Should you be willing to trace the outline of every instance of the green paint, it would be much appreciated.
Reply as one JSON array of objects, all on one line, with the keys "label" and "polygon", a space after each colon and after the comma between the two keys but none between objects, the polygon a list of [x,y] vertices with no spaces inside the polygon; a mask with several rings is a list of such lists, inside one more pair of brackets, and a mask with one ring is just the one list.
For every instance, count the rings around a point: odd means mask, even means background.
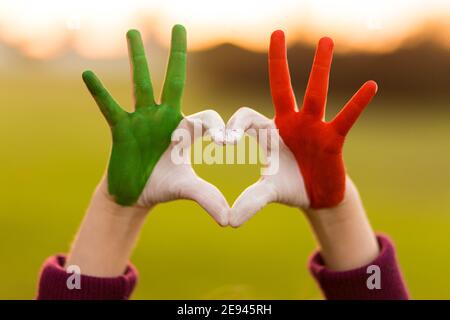
[{"label": "green paint", "polygon": [[186,32],[184,27],[180,25],[175,25],[172,31],[171,49],[162,96],[161,104],[156,104],[142,41],[139,31],[133,30],[128,31],[127,36],[134,88],[135,106],[135,111],[130,113],[121,108],[101,83],[92,71],[85,71],[82,76],[85,83],[111,128],[113,144],[108,170],[108,190],[118,204],[126,206],[133,205],[139,198],[156,164],[171,142],[171,135],[183,118],[181,111],[181,101],[186,75]]}]

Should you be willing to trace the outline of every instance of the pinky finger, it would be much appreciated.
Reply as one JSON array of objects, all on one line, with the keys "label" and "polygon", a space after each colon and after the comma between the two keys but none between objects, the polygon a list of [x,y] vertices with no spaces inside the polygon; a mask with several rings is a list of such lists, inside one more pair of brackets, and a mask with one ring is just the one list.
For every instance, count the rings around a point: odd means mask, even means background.
[{"label": "pinky finger", "polygon": [[357,92],[349,101],[339,113],[332,121],[331,124],[336,130],[340,134],[344,136],[348,133],[362,112],[376,94],[378,88],[376,82],[372,81],[367,81]]}]

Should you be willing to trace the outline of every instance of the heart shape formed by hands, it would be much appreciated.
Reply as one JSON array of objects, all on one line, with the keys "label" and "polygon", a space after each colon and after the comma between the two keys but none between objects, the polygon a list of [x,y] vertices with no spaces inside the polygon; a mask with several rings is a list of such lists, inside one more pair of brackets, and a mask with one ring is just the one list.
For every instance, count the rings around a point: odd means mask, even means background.
[{"label": "heart shape formed by hands", "polygon": [[[325,122],[324,117],[333,44],[331,39],[325,38],[320,40],[316,53],[302,108],[298,112],[291,86],[283,31],[277,31],[272,34],[269,55],[269,69],[271,92],[275,110],[275,118],[271,120],[249,108],[240,108],[225,125],[218,112],[208,110],[186,117],[181,113],[181,102],[186,76],[186,31],[180,24],[173,27],[170,55],[160,104],[155,101],[143,44],[139,31],[129,30],[127,36],[134,88],[135,112],[127,112],[121,108],[91,71],[83,72],[83,79],[111,128],[113,142],[107,176],[103,184],[114,201],[123,206],[137,206],[149,208],[159,203],[179,199],[191,199],[198,203],[221,225],[240,226],[268,203],[277,202],[301,208],[325,208],[337,205],[343,200],[346,186],[350,181],[346,176],[342,155],[342,148],[346,134],[375,94],[377,89],[376,83],[370,80],[362,87],[331,122]],[[263,174],[260,180],[246,189],[238,198],[231,209],[221,192],[214,186],[198,177],[192,168],[190,161],[176,164],[171,157],[180,147],[189,149],[195,137],[195,123],[200,123],[202,136],[208,133],[217,144],[236,143],[244,133],[262,131],[273,136],[266,136],[263,148],[269,154],[276,152],[278,156],[277,162],[269,162],[268,174]],[[172,138],[177,130],[184,130],[192,138],[180,141]],[[272,150],[268,139],[276,139],[277,150]]]}]

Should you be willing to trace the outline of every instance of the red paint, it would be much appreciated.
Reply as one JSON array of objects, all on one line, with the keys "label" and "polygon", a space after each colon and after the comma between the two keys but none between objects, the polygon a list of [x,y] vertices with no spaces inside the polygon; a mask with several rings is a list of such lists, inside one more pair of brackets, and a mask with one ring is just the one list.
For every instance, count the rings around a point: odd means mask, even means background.
[{"label": "red paint", "polygon": [[349,101],[335,118],[329,122],[324,121],[325,108],[328,89],[329,75],[333,52],[333,41],[329,38],[322,38],[318,43],[302,107],[297,112],[294,94],[291,85],[286,50],[284,32],[276,31],[272,34],[269,53],[269,68],[270,84],[273,103],[275,107],[275,123],[283,140],[293,153],[296,159],[304,179],[306,188],[312,208],[323,208],[336,206],[344,199],[346,173],[342,153],[345,137],[361,113],[371,100],[377,91],[377,84],[373,81],[367,81]]}]

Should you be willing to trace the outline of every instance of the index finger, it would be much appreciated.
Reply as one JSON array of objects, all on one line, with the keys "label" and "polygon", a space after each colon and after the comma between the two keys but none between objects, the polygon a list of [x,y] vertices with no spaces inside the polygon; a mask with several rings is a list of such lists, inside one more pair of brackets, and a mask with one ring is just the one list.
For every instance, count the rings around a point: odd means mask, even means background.
[{"label": "index finger", "polygon": [[108,123],[112,126],[120,120],[126,113],[118,104],[103,85],[101,82],[93,72],[88,70],[82,73],[82,77],[89,91],[93,97],[101,111]]}]

